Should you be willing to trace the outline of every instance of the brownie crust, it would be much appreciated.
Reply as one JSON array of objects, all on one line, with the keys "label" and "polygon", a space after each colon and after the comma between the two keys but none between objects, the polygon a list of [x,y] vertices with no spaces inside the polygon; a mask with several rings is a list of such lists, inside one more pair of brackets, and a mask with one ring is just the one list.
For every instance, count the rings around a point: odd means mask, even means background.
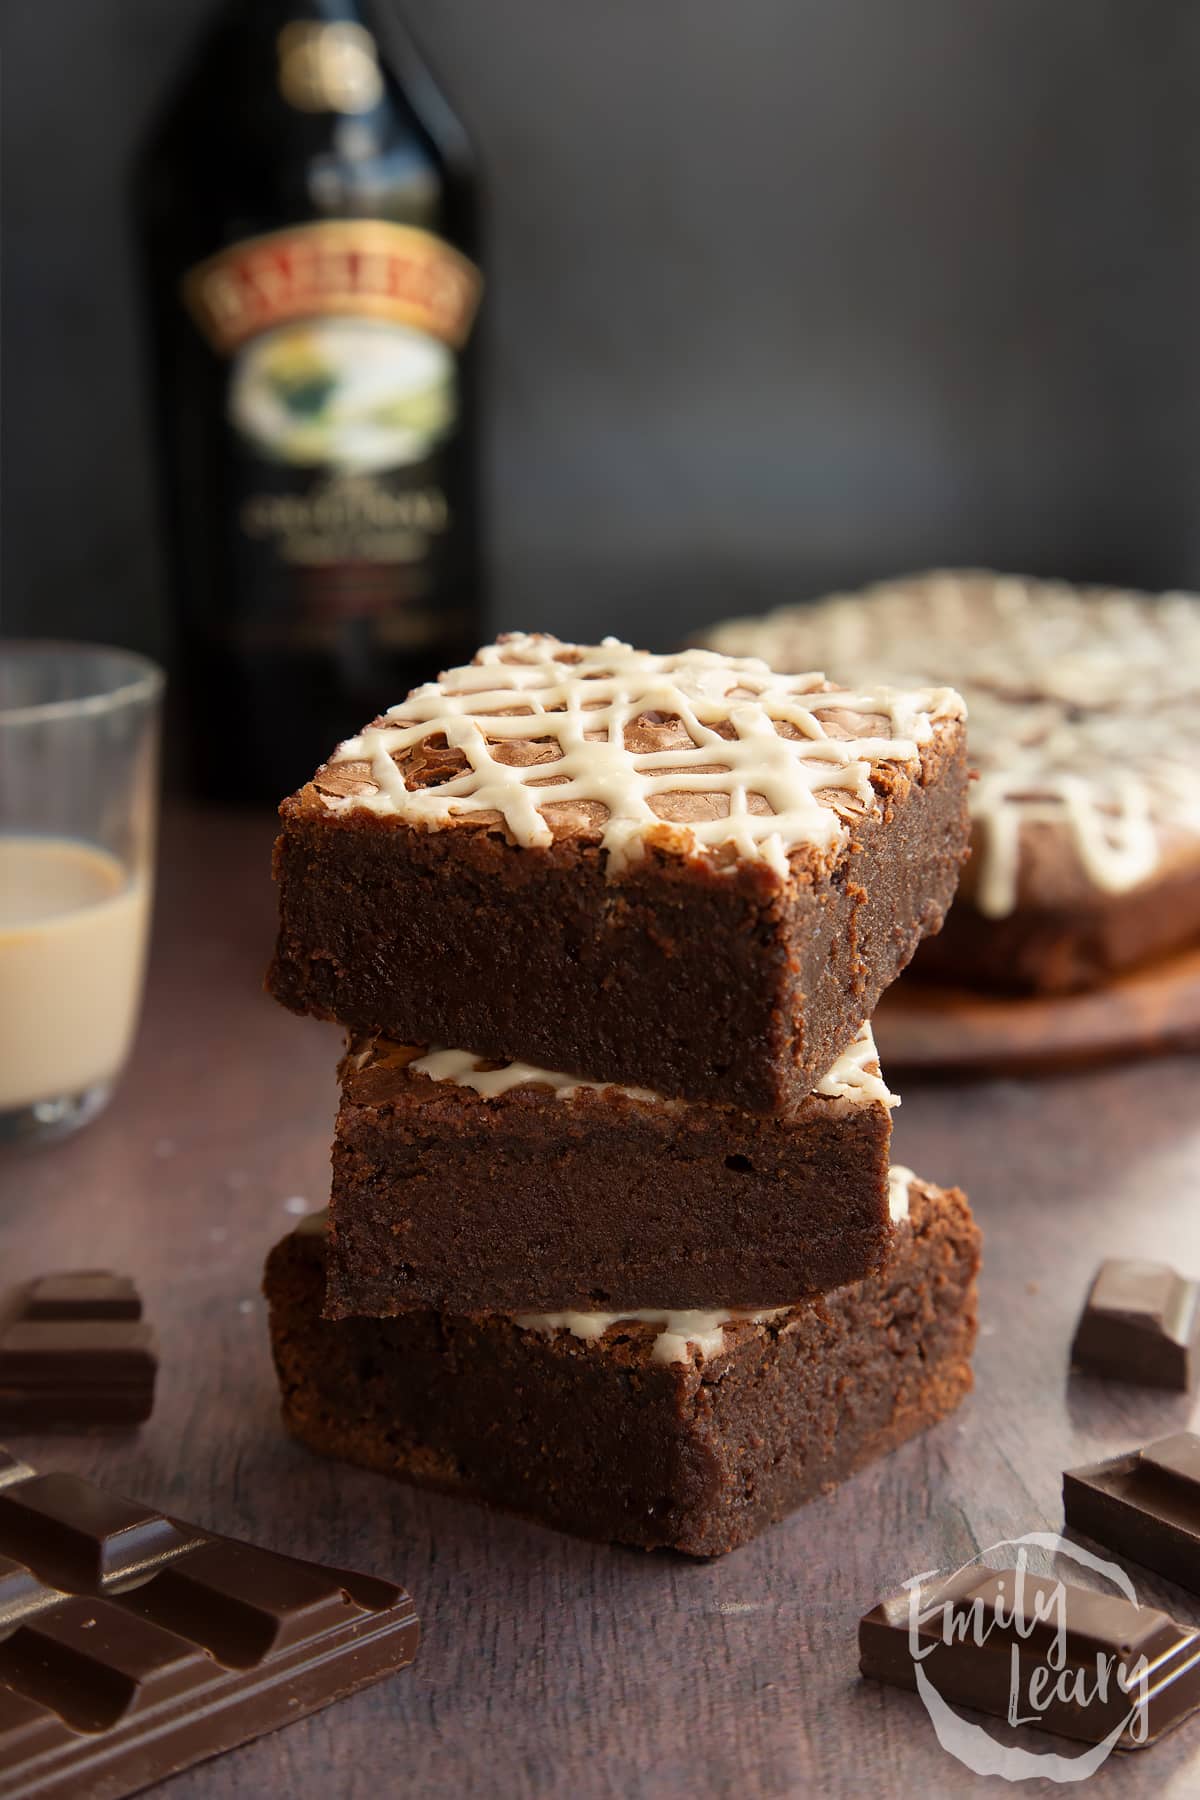
[{"label": "brownie crust", "polygon": [[334,1145],[326,1308],[328,1317],[384,1316],[419,1307],[452,1313],[778,1306],[857,1280],[885,1260],[891,1237],[888,1186],[890,1115],[885,1102],[813,1093],[782,1118],[630,1095],[620,1088],[581,1088],[562,1096],[546,1085],[524,1084],[487,1098],[469,1086],[412,1069],[416,1050],[373,1039],[352,1048],[342,1065],[342,1096]]},{"label": "brownie crust", "polygon": [[302,1228],[275,1247],[267,1261],[265,1289],[286,1427],[314,1450],[430,1488],[492,1504],[585,1537],[709,1558],[726,1552],[951,1412],[970,1390],[980,1238],[963,1195],[912,1181],[909,1212],[885,1270],[764,1322],[727,1325],[720,1354],[679,1363],[654,1360],[654,1327],[624,1321],[595,1342],[526,1328],[503,1316],[454,1317],[426,1310],[390,1319],[323,1320],[324,1231]]},{"label": "brownie crust", "polygon": [[725,867],[652,849],[611,881],[601,847],[570,836],[536,848],[513,845],[496,825],[429,830],[359,808],[330,812],[312,783],[283,804],[274,864],[281,926],[267,987],[287,1008],[409,1043],[438,1043],[759,1114],[783,1113],[809,1094],[926,936],[940,929],[967,852],[965,732],[960,720],[942,719],[912,765],[882,764],[873,773],[877,807],[857,821],[836,856],[795,855],[786,881],[763,861]]},{"label": "brownie crust", "polygon": [[1062,995],[1093,990],[1130,971],[1200,941],[1200,859],[1200,855],[1176,863],[1125,893],[1111,894],[1092,888],[1071,902],[1039,901],[1030,894],[1010,916],[987,918],[973,905],[969,891],[958,895],[940,934],[919,947],[910,975],[923,981],[1014,994]]}]

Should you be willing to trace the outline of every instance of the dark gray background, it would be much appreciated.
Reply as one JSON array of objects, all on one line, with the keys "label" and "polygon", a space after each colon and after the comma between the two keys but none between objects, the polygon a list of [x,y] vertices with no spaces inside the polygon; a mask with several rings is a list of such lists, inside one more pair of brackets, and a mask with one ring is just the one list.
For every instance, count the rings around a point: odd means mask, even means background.
[{"label": "dark gray background", "polygon": [[[408,0],[404,10],[476,136],[492,188],[489,456],[496,621],[668,642],[701,620],[915,565],[963,560],[1157,586],[1200,582],[1200,386],[1196,345],[1200,227],[1200,7],[1192,0],[507,0]],[[6,0],[5,625],[164,647],[166,608],[156,553],[136,302],[122,187],[130,151],[211,0]]]}]

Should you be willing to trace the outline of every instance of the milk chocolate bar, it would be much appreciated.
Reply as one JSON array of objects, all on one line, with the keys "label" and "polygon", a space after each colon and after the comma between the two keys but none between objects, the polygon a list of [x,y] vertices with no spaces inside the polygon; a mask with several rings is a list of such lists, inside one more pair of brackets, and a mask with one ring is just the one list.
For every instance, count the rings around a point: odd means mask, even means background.
[{"label": "milk chocolate bar", "polygon": [[1104,1262],[1095,1276],[1072,1343],[1072,1365],[1087,1374],[1154,1387],[1191,1391],[1197,1382],[1200,1341],[1200,1312],[1197,1283],[1154,1261],[1114,1260]]},{"label": "milk chocolate bar", "polygon": [[7,1800],[115,1800],[315,1710],[413,1661],[420,1627],[407,1593],[390,1582],[294,1559],[204,1531],[64,1473],[38,1474],[0,1449],[0,1795]]},{"label": "milk chocolate bar", "polygon": [[143,1320],[141,1299],[130,1279],[104,1271],[79,1271],[46,1276],[18,1288],[0,1301],[0,1425],[7,1430],[135,1425],[149,1418],[153,1406],[157,1361],[154,1332]]},{"label": "milk chocolate bar", "polygon": [[1063,1472],[1064,1514],[1068,1527],[1194,1591],[1200,1593],[1200,1436],[1184,1431],[1150,1445],[1088,1467]]},{"label": "milk chocolate bar", "polygon": [[1157,1611],[1112,1594],[1095,1592],[1025,1569],[994,1570],[974,1564],[946,1579],[921,1586],[915,1606],[908,1590],[890,1596],[862,1619],[859,1632],[860,1668],[865,1677],[908,1688],[918,1688],[917,1670],[942,1700],[1096,1745],[1115,1733],[1115,1748],[1139,1749],[1155,1741],[1200,1706],[1200,1634]]}]

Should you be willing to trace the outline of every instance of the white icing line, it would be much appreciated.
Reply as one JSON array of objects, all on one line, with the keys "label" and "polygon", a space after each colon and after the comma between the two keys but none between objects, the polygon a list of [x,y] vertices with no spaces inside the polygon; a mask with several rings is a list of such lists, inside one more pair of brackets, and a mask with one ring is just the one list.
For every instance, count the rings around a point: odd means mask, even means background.
[{"label": "white icing line", "polygon": [[869,1020],[864,1023],[853,1041],[816,1085],[815,1092],[828,1097],[840,1098],[860,1104],[877,1101],[890,1109],[900,1105],[900,1097],[889,1090],[881,1074],[878,1054]]},{"label": "white icing line", "polygon": [[703,1360],[720,1353],[724,1345],[724,1327],[741,1322],[764,1323],[792,1309],[785,1307],[757,1311],[738,1309],[711,1311],[685,1309],[676,1311],[642,1310],[618,1313],[564,1311],[555,1313],[515,1315],[514,1322],[520,1327],[549,1335],[561,1329],[584,1341],[596,1342],[615,1324],[644,1323],[660,1327],[650,1357],[656,1363],[685,1363],[694,1350]]},{"label": "white icing line", "polygon": [[917,1178],[913,1170],[905,1166],[893,1164],[889,1170],[889,1213],[893,1223],[905,1222],[909,1216],[909,1190],[911,1185]]},{"label": "white icing line", "polygon": [[[408,1065],[409,1069],[439,1082],[449,1082],[472,1089],[486,1099],[494,1099],[522,1085],[535,1084],[552,1089],[558,1099],[566,1099],[583,1090],[612,1091],[639,1102],[672,1107],[679,1105],[648,1089],[586,1079],[516,1061],[492,1068],[471,1052],[452,1049],[431,1049]],[[883,1079],[869,1022],[864,1024],[849,1047],[816,1085],[815,1091],[823,1096],[842,1099],[855,1104],[879,1103],[890,1108],[899,1105],[899,1097],[892,1094]],[[356,1065],[362,1067],[361,1055]]]},{"label": "white icing line", "polygon": [[655,1104],[668,1104],[662,1096],[650,1090],[591,1080],[543,1069],[517,1060],[492,1069],[473,1053],[451,1049],[434,1049],[408,1064],[410,1071],[426,1074],[433,1081],[450,1082],[472,1089],[485,1098],[496,1098],[521,1085],[536,1084],[552,1088],[558,1098],[565,1099],[582,1090],[613,1090],[634,1099]]},{"label": "white icing line", "polygon": [[1046,824],[1065,831],[1090,882],[1102,892],[1124,893],[1155,873],[1171,833],[1200,834],[1200,787],[1194,772],[1195,745],[1200,741],[1200,601],[1189,595],[1148,596],[970,573],[919,577],[715,627],[707,640],[723,652],[761,655],[780,670],[819,664],[831,672],[904,685],[934,678],[962,690],[970,707],[969,750],[982,778],[971,786],[970,807],[979,827],[977,907],[986,917],[1006,917],[1017,906],[1024,828]]},{"label": "white icing line", "polygon": [[[370,729],[340,746],[331,762],[366,762],[375,785],[373,792],[321,797],[330,810],[363,807],[433,829],[476,811],[497,811],[519,846],[547,846],[555,835],[544,811],[597,803],[607,810],[600,837],[613,876],[642,854],[650,840],[677,855],[732,848],[740,859],[763,861],[786,879],[788,853],[804,845],[829,850],[846,840],[847,827],[820,791],[838,790],[869,810],[877,805],[870,777],[875,764],[912,762],[939,718],[963,717],[962,701],[948,689],[896,692],[887,687],[822,694],[820,675],[778,675],[754,658],[729,659],[700,649],[659,657],[608,638],[595,647],[570,646],[536,635],[516,634],[479,652],[475,662],[418,689],[386,716],[395,723]],[[409,791],[395,758],[438,735],[467,759],[468,769],[435,787]],[[653,799],[688,794],[724,797],[723,816],[675,821],[654,810]],[[672,721],[687,743],[648,751],[626,748],[627,733],[639,721],[648,730]],[[832,736],[819,713],[887,719],[888,735]],[[508,742],[534,742],[549,750],[549,758],[532,763],[497,760]]]}]

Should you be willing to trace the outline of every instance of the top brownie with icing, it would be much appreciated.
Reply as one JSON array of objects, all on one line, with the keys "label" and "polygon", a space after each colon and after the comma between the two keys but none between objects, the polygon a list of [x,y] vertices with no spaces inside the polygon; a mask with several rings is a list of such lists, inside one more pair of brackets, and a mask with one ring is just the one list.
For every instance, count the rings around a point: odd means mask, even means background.
[{"label": "top brownie with icing", "polygon": [[[1030,886],[1046,901],[1065,902],[1079,881],[1109,895],[1130,891],[1200,841],[1200,794],[1195,775],[1195,748],[1200,739],[1200,600],[1185,594],[1151,596],[970,572],[929,574],[713,627],[705,640],[724,653],[761,655],[779,669],[819,666],[832,676],[851,669],[862,681],[953,683],[969,704],[968,755],[980,774],[970,793],[975,847],[968,887],[980,912],[991,918],[1007,917]],[[1041,843],[1047,832],[1069,847],[1069,857]]]},{"label": "top brownie with icing", "polygon": [[283,1004],[401,1044],[455,1047],[481,1057],[773,1117],[791,1112],[832,1066],[921,941],[940,930],[968,847],[965,707],[953,690],[775,673],[762,661],[697,650],[658,656],[610,639],[590,648],[525,634],[507,636],[410,695],[344,745],[283,806],[273,865],[280,892],[280,931],[267,985]]},{"label": "top brownie with icing", "polygon": [[766,863],[785,879],[795,852],[835,853],[845,845],[851,822],[879,808],[878,794],[898,769],[918,763],[939,722],[962,719],[962,701],[947,688],[837,687],[818,674],[775,674],[765,662],[699,650],[655,656],[609,638],[594,648],[565,644],[550,636],[513,634],[480,651],[474,662],[425,685],[338,749],[312,785],[328,810],[363,808],[431,831],[452,827],[499,828],[517,845],[536,848],[567,837],[601,845],[612,876],[648,850],[707,860],[716,868],[750,860]]}]

